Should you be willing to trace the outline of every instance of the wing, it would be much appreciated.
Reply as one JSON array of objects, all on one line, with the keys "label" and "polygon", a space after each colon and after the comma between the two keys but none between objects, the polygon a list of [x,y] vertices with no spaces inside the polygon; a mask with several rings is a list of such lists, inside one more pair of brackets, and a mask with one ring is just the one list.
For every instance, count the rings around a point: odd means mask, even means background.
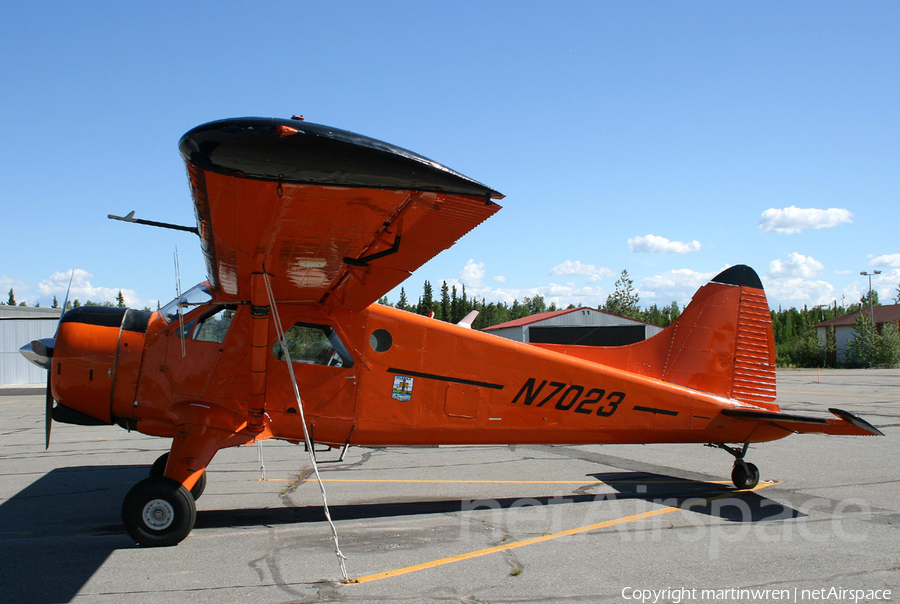
[{"label": "wing", "polygon": [[241,118],[213,122],[194,128],[182,137],[179,147],[187,166],[201,242],[212,287],[224,300],[248,300],[252,272],[266,272],[271,275],[276,300],[340,305],[352,308],[365,308],[407,278],[415,270],[501,208],[491,200],[503,198],[501,194],[422,156],[368,137],[302,121],[258,118]]}]

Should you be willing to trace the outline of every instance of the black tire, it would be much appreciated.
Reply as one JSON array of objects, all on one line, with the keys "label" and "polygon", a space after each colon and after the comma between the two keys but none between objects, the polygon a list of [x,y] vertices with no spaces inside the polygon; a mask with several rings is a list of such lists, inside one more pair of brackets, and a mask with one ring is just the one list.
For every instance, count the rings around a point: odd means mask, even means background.
[{"label": "black tire", "polygon": [[751,489],[757,486],[759,482],[760,474],[757,466],[751,463],[747,463],[742,460],[737,460],[732,471],[732,481],[735,487],[742,490]]},{"label": "black tire", "polygon": [[166,477],[154,476],[137,483],[126,495],[122,508],[122,518],[126,531],[138,544],[149,547],[162,547],[176,545],[186,538],[193,528],[196,518],[196,508],[190,492],[177,482]]},{"label": "black tire", "polygon": [[163,476],[165,471],[169,455],[168,452],[161,455],[152,465],[150,471],[149,476],[153,477],[156,476]]},{"label": "black tire", "polygon": [[[152,464],[149,476],[153,477],[160,476],[164,476],[166,466],[168,461],[169,453],[166,453],[162,455]],[[207,477],[205,469],[193,487],[189,490],[195,502],[198,500],[205,490],[207,483]]]}]

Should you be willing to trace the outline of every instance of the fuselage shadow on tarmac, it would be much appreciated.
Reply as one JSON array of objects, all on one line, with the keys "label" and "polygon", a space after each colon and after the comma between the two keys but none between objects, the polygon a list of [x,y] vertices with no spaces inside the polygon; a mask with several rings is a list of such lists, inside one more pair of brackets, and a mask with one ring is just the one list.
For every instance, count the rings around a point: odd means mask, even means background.
[{"label": "fuselage shadow on tarmac", "polygon": [[[329,505],[333,521],[395,518],[420,515],[449,514],[469,512],[479,509],[514,509],[526,506],[535,507],[637,500],[656,505],[682,507],[687,510],[733,522],[756,522],[803,517],[802,513],[751,491],[737,491],[733,486],[644,473],[617,472],[589,475],[597,484],[586,481],[585,486],[570,494],[549,496],[457,498],[424,500],[380,501],[359,504]],[[195,529],[279,525],[320,522],[325,520],[322,506],[317,503],[308,506],[250,509],[226,509],[198,511]],[[611,487],[615,492],[590,493],[584,491],[605,485]],[[720,503],[727,499],[729,505]]]}]

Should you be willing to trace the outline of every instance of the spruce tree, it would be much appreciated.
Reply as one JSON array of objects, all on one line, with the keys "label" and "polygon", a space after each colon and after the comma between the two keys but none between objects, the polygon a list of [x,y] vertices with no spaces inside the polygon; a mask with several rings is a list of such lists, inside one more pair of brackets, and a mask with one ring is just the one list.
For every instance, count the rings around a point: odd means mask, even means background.
[{"label": "spruce tree", "polygon": [[416,312],[421,315],[427,316],[434,311],[433,291],[430,282],[426,280],[423,287],[423,295],[420,299],[417,307]]},{"label": "spruce tree", "polygon": [[615,291],[609,295],[605,304],[603,310],[623,317],[636,318],[639,316],[639,309],[638,305],[640,298],[634,288],[633,281],[629,276],[627,270],[623,269],[619,278],[615,284]]},{"label": "spruce tree", "polygon": [[448,284],[446,280],[442,282],[441,288],[440,319],[449,322],[451,318],[451,302]]}]

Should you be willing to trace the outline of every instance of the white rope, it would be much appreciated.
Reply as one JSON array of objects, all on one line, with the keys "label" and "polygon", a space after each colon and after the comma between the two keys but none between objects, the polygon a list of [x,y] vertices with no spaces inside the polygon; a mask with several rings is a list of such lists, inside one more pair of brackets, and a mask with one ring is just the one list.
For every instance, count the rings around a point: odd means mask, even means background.
[{"label": "white rope", "polygon": [[258,439],[257,443],[258,459],[260,464],[260,468],[261,476],[260,480],[265,481],[266,479],[263,451],[263,441]]},{"label": "white rope", "polygon": [[293,366],[271,286],[268,274],[264,272],[263,275],[268,297],[272,312],[277,334],[288,369],[297,403],[304,434],[304,438],[323,501],[324,512],[332,533],[335,549],[335,554],[338,559],[344,582],[350,582],[345,565],[346,556],[340,550],[338,535],[329,510],[324,485],[320,476],[311,440],[308,431],[299,389],[294,372]]}]

